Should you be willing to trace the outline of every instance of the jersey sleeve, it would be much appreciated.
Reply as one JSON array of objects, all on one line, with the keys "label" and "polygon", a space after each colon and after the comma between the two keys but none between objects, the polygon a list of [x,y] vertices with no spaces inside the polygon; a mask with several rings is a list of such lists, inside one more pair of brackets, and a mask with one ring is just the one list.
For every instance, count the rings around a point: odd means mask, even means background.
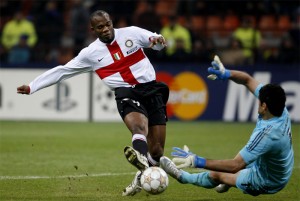
[{"label": "jersey sleeve", "polygon": [[[149,47],[151,43],[150,41],[151,37],[163,37],[162,35],[155,33],[152,32],[145,29],[140,28],[135,26],[132,26],[131,29],[132,33],[136,35],[137,36],[141,46],[145,48],[147,48]],[[162,50],[164,47],[164,45],[158,43],[151,48],[154,50]]]},{"label": "jersey sleeve", "polygon": [[255,129],[252,134],[249,140],[245,146],[241,149],[240,154],[247,165],[253,162],[260,156],[264,154],[270,150],[272,145],[272,139],[271,139],[269,134],[273,126],[269,125],[261,129]]},{"label": "jersey sleeve", "polygon": [[256,88],[254,92],[255,97],[258,98],[259,97],[259,93],[260,89],[264,86],[263,84],[259,84]]},{"label": "jersey sleeve", "polygon": [[45,72],[37,77],[29,84],[30,90],[30,94],[32,94],[37,91],[57,83],[61,81],[72,77],[76,75],[90,71],[93,69],[91,63],[88,59],[87,54],[88,56],[88,50],[89,49],[85,48],[78,55],[78,56],[73,59],[66,64],[55,67]]}]

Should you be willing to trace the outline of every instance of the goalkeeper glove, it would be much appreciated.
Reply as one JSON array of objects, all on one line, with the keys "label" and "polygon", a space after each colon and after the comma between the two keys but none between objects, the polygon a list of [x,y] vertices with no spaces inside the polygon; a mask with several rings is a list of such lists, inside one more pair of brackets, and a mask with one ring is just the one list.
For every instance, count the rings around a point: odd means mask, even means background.
[{"label": "goalkeeper glove", "polygon": [[181,168],[193,167],[194,168],[204,168],[206,164],[206,159],[198,156],[195,154],[189,151],[188,147],[185,144],[184,149],[182,149],[177,147],[173,147],[174,152],[171,153],[171,156],[174,156],[173,161],[175,164],[179,164],[175,167],[182,169]]},{"label": "goalkeeper glove", "polygon": [[220,60],[220,59],[217,55],[214,57],[214,61],[212,61],[212,67],[209,67],[207,72],[211,74],[208,76],[208,79],[215,80],[227,80],[230,76],[231,75],[230,70],[225,69],[225,68]]}]

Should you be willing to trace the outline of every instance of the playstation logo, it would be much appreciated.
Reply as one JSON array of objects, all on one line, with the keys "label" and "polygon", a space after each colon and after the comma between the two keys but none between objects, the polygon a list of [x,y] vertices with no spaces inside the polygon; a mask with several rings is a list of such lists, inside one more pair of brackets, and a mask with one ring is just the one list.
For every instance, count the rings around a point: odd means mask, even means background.
[{"label": "playstation logo", "polygon": [[43,103],[43,107],[47,108],[48,109],[53,109],[57,111],[67,111],[75,107],[76,107],[77,103],[74,101],[70,100],[69,95],[70,97],[70,91],[69,86],[65,83],[58,83],[56,86],[56,91],[55,98],[53,99],[48,100]]}]

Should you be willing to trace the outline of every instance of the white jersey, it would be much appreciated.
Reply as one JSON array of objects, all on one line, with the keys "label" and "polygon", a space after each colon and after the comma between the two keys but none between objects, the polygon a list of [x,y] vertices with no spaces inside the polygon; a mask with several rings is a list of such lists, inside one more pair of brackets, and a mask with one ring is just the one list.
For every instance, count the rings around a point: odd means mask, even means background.
[{"label": "white jersey", "polygon": [[[104,43],[97,39],[87,47],[81,50],[81,52],[73,59],[64,65],[58,66],[47,71],[36,78],[29,84],[30,88],[30,94],[61,81],[79,74],[91,71],[95,71],[108,87],[112,89],[119,87],[129,87],[136,84],[148,82],[156,79],[155,70],[147,57],[144,53],[143,48],[148,48],[150,44],[150,37],[157,37],[162,36],[137,27],[132,26],[127,28],[114,29],[115,33],[115,39],[109,44]],[[165,47],[161,44],[157,44],[151,48],[155,50],[160,50]]]}]

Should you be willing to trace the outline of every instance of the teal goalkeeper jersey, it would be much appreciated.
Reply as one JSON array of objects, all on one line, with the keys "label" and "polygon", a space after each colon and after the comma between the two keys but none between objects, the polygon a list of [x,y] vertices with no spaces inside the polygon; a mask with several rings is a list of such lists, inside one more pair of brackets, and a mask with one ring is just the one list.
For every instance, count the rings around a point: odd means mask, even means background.
[{"label": "teal goalkeeper jersey", "polygon": [[[256,126],[250,138],[245,147],[243,147],[240,153],[247,165],[254,165],[258,172],[259,177],[261,177],[256,179],[261,179],[269,186],[275,186],[285,185],[289,179],[292,173],[294,162],[294,156],[292,144],[291,121],[287,109],[285,108],[282,115],[268,120],[264,120],[259,117],[258,118]],[[254,94],[258,98],[259,91],[263,85],[259,85],[256,89]]]}]

